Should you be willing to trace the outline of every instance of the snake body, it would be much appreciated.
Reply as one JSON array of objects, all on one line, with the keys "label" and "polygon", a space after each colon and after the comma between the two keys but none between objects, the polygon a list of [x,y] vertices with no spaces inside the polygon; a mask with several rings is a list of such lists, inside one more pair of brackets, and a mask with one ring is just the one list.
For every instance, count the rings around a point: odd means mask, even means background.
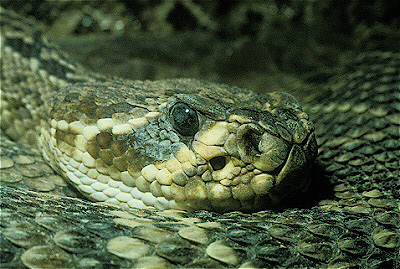
[{"label": "snake body", "polygon": [[[292,95],[284,93],[258,94],[230,86],[191,79],[152,81],[131,81],[103,76],[86,70],[50,43],[26,21],[14,14],[1,9],[2,117],[1,127],[6,137],[2,138],[2,183],[1,192],[3,261],[8,266],[23,265],[34,268],[42,266],[75,267],[114,265],[121,267],[136,266],[236,267],[317,266],[398,266],[399,252],[399,125],[400,55],[388,52],[361,54],[326,83],[322,92],[307,99],[304,111]],[[73,192],[42,161],[42,157],[60,175],[89,199],[107,204],[94,204],[79,198],[66,197]],[[249,214],[235,211],[253,212],[271,207],[280,207],[279,211],[265,211]],[[305,200],[314,194],[320,202],[311,206]],[[315,135],[321,148],[316,164],[312,167],[317,151]],[[311,190],[304,195],[295,194],[304,191],[309,184]],[[321,188],[332,188],[333,197]],[[316,123],[315,130],[305,110]],[[41,177],[42,185],[35,183],[35,177]],[[52,197],[37,190],[58,194]],[[29,149],[20,143],[36,146]]]}]

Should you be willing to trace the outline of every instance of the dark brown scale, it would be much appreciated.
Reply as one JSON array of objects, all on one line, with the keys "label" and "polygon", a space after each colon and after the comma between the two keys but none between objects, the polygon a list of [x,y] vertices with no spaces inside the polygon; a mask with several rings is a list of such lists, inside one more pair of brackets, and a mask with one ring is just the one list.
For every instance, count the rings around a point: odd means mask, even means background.
[{"label": "dark brown scale", "polygon": [[126,149],[123,142],[121,141],[113,141],[110,146],[112,152],[115,156],[119,156],[123,155],[126,151]]},{"label": "dark brown scale", "polygon": [[128,170],[129,174],[134,175],[139,172],[140,172],[141,168],[142,167],[134,164],[128,164],[127,167],[127,172]]},{"label": "dark brown scale", "polygon": [[95,161],[96,165],[96,170],[97,168],[98,172],[105,174],[108,174],[110,169],[110,166],[104,162],[101,158],[97,158]]},{"label": "dark brown scale", "polygon": [[100,148],[97,142],[93,140],[87,143],[86,149],[89,154],[95,159],[99,158],[99,154]]},{"label": "dark brown scale", "polygon": [[100,133],[96,135],[96,141],[99,147],[103,149],[109,149],[111,146],[112,141],[113,143],[113,137],[111,133],[106,131],[107,132],[100,132]]},{"label": "dark brown scale", "polygon": [[107,118],[102,116],[105,114],[104,109],[101,108],[97,106],[97,105],[95,102],[95,98],[93,95],[93,99],[85,99],[80,101],[79,106],[79,110],[84,114],[90,118],[92,119]]},{"label": "dark brown scale", "polygon": [[136,150],[137,149],[131,148],[126,151],[125,156],[129,163],[135,163],[135,159],[139,156],[137,156],[138,154]]},{"label": "dark brown scale", "polygon": [[113,163],[116,168],[120,171],[122,172],[127,170],[128,164],[127,160],[122,156],[118,156],[120,157],[114,157],[113,159]]},{"label": "dark brown scale", "polygon": [[102,161],[106,164],[108,165],[112,165],[113,163],[114,154],[113,154],[111,149],[101,149],[99,152],[99,156]]},{"label": "dark brown scale", "polygon": [[75,135],[70,133],[71,132],[67,132],[64,138],[64,142],[65,142],[70,145],[73,146],[75,146],[75,137],[76,137]]},{"label": "dark brown scale", "polygon": [[55,137],[56,135],[56,140],[63,141],[64,141],[65,138],[67,134],[66,132],[59,129],[57,129],[56,132]]}]

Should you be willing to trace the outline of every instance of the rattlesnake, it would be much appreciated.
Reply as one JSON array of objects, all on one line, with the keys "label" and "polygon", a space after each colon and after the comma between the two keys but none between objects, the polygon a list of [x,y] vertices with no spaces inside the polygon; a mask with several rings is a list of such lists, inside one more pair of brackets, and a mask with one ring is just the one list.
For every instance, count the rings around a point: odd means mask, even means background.
[{"label": "rattlesnake", "polygon": [[[44,38],[27,22],[15,15],[2,10],[2,130],[17,143],[2,137],[2,248],[5,265],[76,267],[110,265],[125,267],[133,265],[159,267],[180,265],[190,267],[240,266],[247,267],[298,266],[316,266],[326,264],[333,266],[395,266],[399,255],[399,194],[397,190],[399,183],[399,55],[388,51],[362,54],[326,83],[323,93],[313,95],[304,106],[316,123],[315,131],[320,149],[317,163],[312,167],[317,148],[314,135],[314,127],[296,100],[290,95],[283,93],[257,94],[235,87],[191,79],[152,81],[131,81],[107,77],[88,71],[71,60]],[[94,204],[86,201],[42,162],[41,154],[57,173],[64,176],[88,198],[108,204]],[[272,206],[276,209],[249,214],[235,211],[258,211]],[[20,143],[39,145],[40,153]],[[304,190],[309,183],[311,190],[302,195],[296,194],[296,190]],[[333,197],[320,186],[334,191]],[[184,212],[190,210],[205,209],[209,211]],[[222,214],[211,211],[236,212]],[[37,191],[46,191],[55,195],[44,194]],[[312,204],[321,197],[318,205]]]}]

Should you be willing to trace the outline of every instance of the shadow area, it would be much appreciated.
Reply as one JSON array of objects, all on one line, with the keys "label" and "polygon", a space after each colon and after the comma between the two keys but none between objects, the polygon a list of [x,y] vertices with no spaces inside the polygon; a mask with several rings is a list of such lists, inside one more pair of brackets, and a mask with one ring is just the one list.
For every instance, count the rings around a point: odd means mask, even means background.
[{"label": "shadow area", "polygon": [[297,193],[281,202],[277,205],[268,209],[279,211],[283,211],[289,208],[299,208],[308,209],[318,205],[321,200],[330,199],[334,198],[333,184],[330,183],[328,173],[322,165],[317,161],[310,170],[310,184],[307,190],[301,193]]}]

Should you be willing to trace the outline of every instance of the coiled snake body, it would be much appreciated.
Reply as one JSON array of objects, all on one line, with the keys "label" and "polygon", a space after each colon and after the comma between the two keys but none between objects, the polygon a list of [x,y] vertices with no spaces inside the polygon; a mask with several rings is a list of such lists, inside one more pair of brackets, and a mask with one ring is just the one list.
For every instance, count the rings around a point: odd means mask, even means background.
[{"label": "coiled snake body", "polygon": [[[2,183],[1,192],[3,261],[6,266],[51,267],[100,267],[107,264],[119,267],[164,267],[171,266],[204,267],[345,266],[398,266],[399,252],[399,125],[400,55],[388,52],[362,54],[327,83],[322,93],[307,100],[306,110],[316,122],[316,129],[293,96],[285,93],[257,94],[230,86],[189,79],[154,81],[130,81],[102,76],[86,70],[48,42],[28,23],[14,14],[1,10],[2,115]],[[76,193],[45,165],[40,156],[58,173],[81,193]],[[317,205],[305,202],[310,195],[322,197]],[[315,135],[321,147],[317,163],[312,167],[317,151]],[[82,194],[92,200],[106,203],[96,205],[78,197]],[[249,214],[239,212],[253,212],[272,207],[276,209]],[[40,153],[21,144],[35,145]],[[311,190],[302,195],[297,194],[309,186]],[[332,188],[332,195],[318,187]]]}]

